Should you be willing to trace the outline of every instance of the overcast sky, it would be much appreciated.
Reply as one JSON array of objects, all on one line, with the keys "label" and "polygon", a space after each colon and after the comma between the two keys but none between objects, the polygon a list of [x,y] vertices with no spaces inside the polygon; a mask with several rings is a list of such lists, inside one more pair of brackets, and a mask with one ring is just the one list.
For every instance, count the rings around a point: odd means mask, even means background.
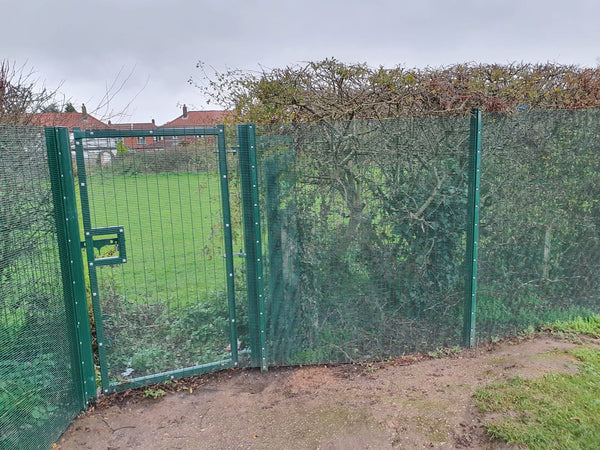
[{"label": "overcast sky", "polygon": [[113,117],[113,122],[148,122],[153,118],[161,124],[178,116],[184,103],[191,109],[216,109],[214,105],[207,106],[199,91],[187,83],[191,76],[201,81],[201,73],[195,66],[201,61],[222,71],[230,67],[256,71],[261,65],[270,68],[333,57],[347,63],[364,62],[371,66],[433,67],[463,62],[503,63],[512,62],[554,62],[592,67],[600,64],[600,0],[336,0],[230,0],[226,1],[190,0],[77,0],[0,0],[0,57],[35,70],[38,78],[51,88],[61,85],[61,93],[79,109],[82,102],[91,110],[98,106],[111,83],[127,81],[107,108],[96,112],[100,119],[111,111],[120,112],[130,102],[125,118]]}]

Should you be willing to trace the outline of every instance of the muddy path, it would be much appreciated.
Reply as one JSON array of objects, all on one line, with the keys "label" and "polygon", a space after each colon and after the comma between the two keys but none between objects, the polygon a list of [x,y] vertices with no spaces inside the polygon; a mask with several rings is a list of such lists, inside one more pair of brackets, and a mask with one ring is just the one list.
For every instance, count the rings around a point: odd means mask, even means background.
[{"label": "muddy path", "polygon": [[488,383],[514,377],[538,377],[550,372],[575,372],[578,366],[570,351],[581,345],[598,345],[598,342],[577,343],[541,334],[535,336],[439,356],[417,355],[385,363],[272,369],[263,374],[256,370],[233,370],[182,381],[169,385],[167,394],[157,399],[145,398],[142,390],[102,399],[97,406],[77,418],[56,445],[62,449],[318,449],[453,448],[508,448],[488,440],[483,425],[485,419],[473,405],[472,399],[475,389]]}]

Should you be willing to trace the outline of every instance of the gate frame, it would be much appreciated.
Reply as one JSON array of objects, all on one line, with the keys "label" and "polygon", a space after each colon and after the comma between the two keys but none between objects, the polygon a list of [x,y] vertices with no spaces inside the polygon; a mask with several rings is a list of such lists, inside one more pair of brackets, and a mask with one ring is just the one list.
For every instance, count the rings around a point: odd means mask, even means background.
[{"label": "gate frame", "polygon": [[[100,365],[102,392],[106,394],[209,372],[218,369],[230,368],[238,365],[237,333],[233,262],[233,251],[227,165],[224,124],[213,127],[167,128],[156,130],[81,130],[76,127],[73,131],[84,230],[84,244],[88,257],[88,270],[92,295],[92,304],[95,321]],[[85,161],[83,149],[83,139],[135,137],[156,137],[159,136],[213,136],[217,138],[222,211],[224,227],[225,254],[227,277],[227,295],[230,331],[231,358],[219,361],[159,373],[135,378],[124,382],[111,383],[108,374],[108,366],[104,344],[104,335],[100,299],[94,257],[94,231],[92,227],[89,206]],[[124,257],[122,263],[126,262]]]}]

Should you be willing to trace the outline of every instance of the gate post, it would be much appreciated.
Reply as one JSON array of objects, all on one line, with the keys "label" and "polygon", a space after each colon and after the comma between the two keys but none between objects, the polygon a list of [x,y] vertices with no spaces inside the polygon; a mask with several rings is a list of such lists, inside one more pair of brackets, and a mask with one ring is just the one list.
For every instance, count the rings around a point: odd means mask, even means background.
[{"label": "gate post", "polygon": [[72,352],[72,370],[74,379],[81,392],[80,404],[83,410],[89,404],[89,400],[96,397],[96,387],[91,334],[87,302],[82,252],[81,249],[79,225],[68,129],[63,127],[45,128],[46,143],[58,239],[59,254],[67,319],[69,323]]},{"label": "gate post", "polygon": [[229,322],[231,358],[234,366],[238,366],[238,347],[237,343],[238,339],[237,328],[234,273],[233,250],[232,225],[230,207],[229,186],[227,162],[227,152],[225,142],[225,130],[224,125],[217,125],[218,133],[218,153],[221,195],[224,227],[225,260],[226,264],[227,280],[227,290]]},{"label": "gate post", "polygon": [[467,211],[467,231],[465,265],[465,288],[463,334],[463,347],[473,347],[475,343],[476,306],[477,292],[477,278],[479,225],[481,158],[482,114],[478,108],[471,111],[470,130]]},{"label": "gate post", "polygon": [[264,294],[262,245],[258,183],[258,176],[255,139],[255,124],[250,124],[238,125],[238,138],[243,210],[244,234],[246,258],[249,326],[250,332],[251,348],[253,364],[261,367],[261,371],[266,371],[268,366],[266,356],[266,324],[264,310]]}]

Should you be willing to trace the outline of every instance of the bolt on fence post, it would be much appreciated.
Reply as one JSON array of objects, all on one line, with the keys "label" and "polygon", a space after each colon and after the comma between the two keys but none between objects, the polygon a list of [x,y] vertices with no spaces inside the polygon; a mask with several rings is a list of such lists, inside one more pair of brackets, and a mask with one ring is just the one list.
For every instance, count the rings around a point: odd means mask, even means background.
[{"label": "bolt on fence post", "polygon": [[481,172],[481,154],[482,120],[481,110],[475,109],[471,111],[470,128],[468,182],[467,221],[467,231],[465,265],[465,287],[463,333],[463,346],[472,348],[475,344],[476,311],[477,289],[477,273],[479,237],[480,182]]},{"label": "bolt on fence post", "polygon": [[81,396],[80,405],[82,409],[86,408],[90,400],[96,397],[96,384],[90,326],[86,294],[85,279],[81,249],[77,206],[68,129],[63,127],[45,128],[46,144],[50,174],[57,233],[66,312],[69,323],[73,365],[71,369]]}]

